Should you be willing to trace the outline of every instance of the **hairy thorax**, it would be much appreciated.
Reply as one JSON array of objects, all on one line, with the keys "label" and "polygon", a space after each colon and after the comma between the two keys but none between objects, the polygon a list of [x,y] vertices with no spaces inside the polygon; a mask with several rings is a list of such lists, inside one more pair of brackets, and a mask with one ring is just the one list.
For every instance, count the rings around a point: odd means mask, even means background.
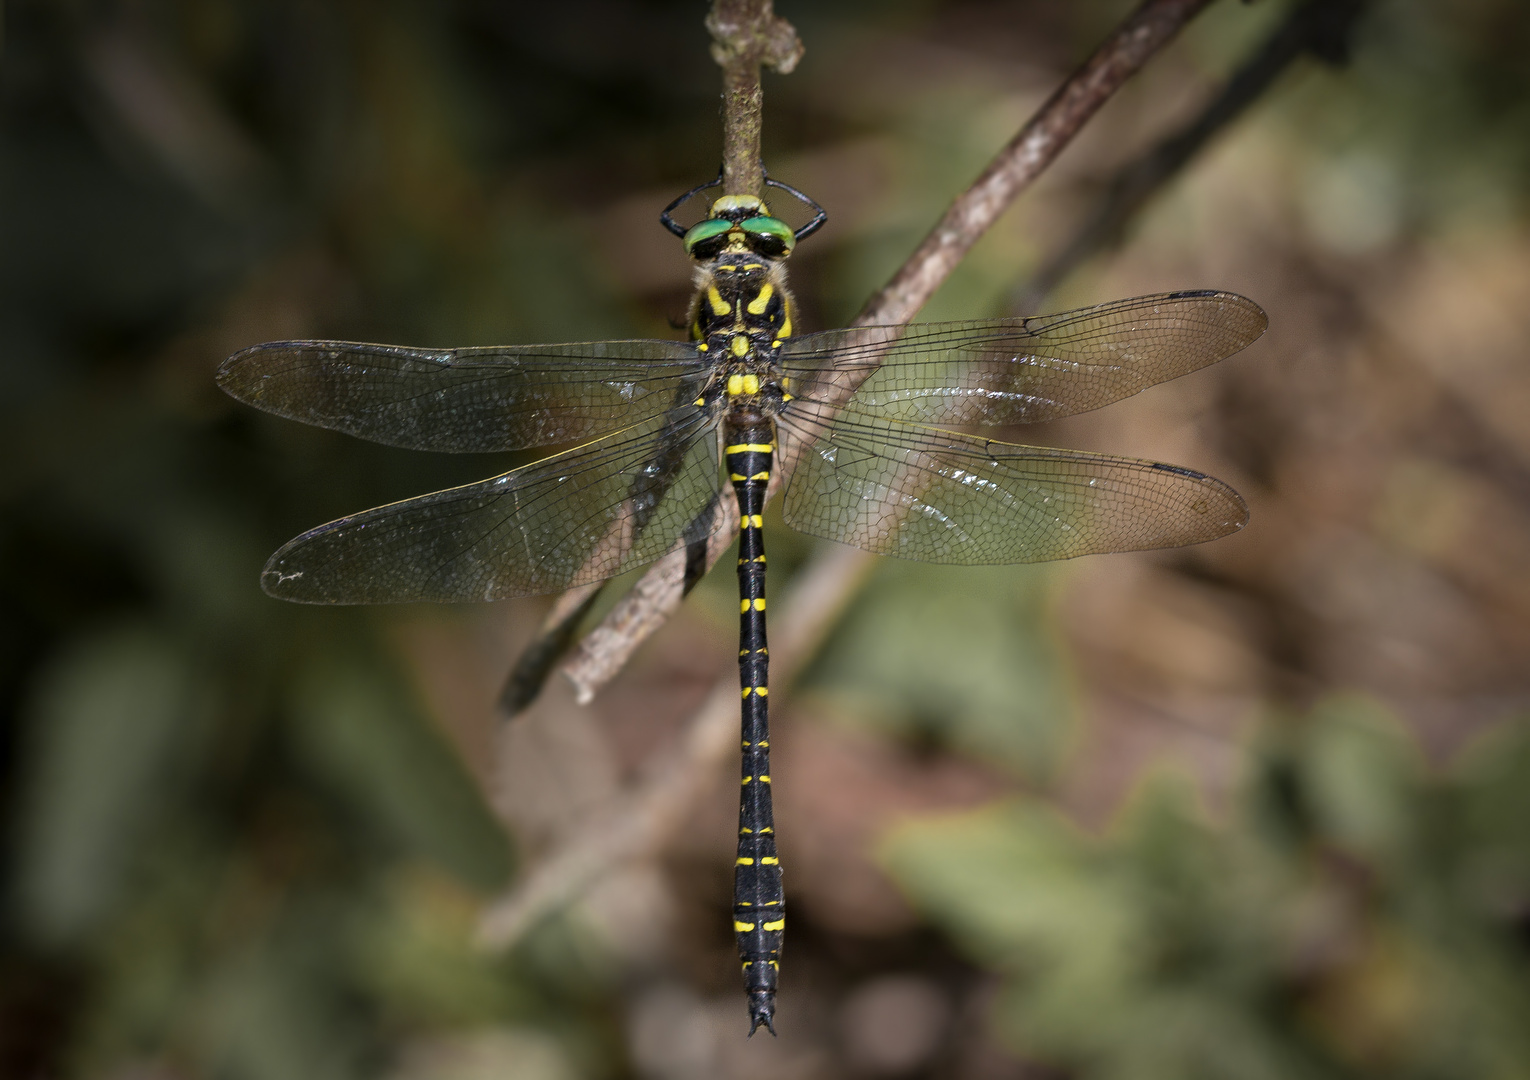
[{"label": "hairy thorax", "polygon": [[792,332],[793,308],[782,261],[747,251],[727,251],[696,267],[694,298],[690,315],[691,333],[707,357],[717,364],[707,397],[725,403],[731,413],[775,416],[783,401],[784,391],[775,352]]}]

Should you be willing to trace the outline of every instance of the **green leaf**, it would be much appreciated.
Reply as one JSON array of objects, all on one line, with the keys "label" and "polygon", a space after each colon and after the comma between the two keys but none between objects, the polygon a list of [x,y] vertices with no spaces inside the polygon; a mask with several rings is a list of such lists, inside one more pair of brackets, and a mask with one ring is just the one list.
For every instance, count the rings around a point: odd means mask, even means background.
[{"label": "green leaf", "polygon": [[479,794],[476,785],[439,732],[420,714],[408,690],[388,673],[355,660],[330,658],[315,663],[295,688],[292,706],[297,741],[308,761],[375,827],[405,849],[426,857],[475,887],[490,891],[503,883],[510,874],[510,850],[505,834]]},{"label": "green leaf", "polygon": [[1050,579],[1044,567],[952,569],[886,559],[834,636],[813,673],[814,689],[833,698],[848,712],[905,734],[932,735],[967,752],[1005,762],[1031,776],[1044,776],[1057,765],[1074,715],[1066,662],[1049,617]]},{"label": "green leaf", "polygon": [[879,848],[881,861],[916,905],[937,922],[947,926],[970,954],[1005,970],[1038,964],[1065,965],[1077,970],[1100,964],[1113,968],[1131,936],[1131,913],[1118,892],[1100,887],[1104,868],[1075,829],[1051,812],[1017,800],[972,812],[920,819],[891,830]]},{"label": "green leaf", "polygon": [[1408,858],[1416,846],[1422,777],[1420,756],[1394,717],[1379,704],[1360,696],[1345,696],[1322,703],[1306,722],[1310,727],[1303,753],[1307,792],[1321,833],[1356,853],[1391,864]]},{"label": "green leaf", "polygon": [[23,797],[17,894],[21,916],[41,939],[57,943],[72,942],[96,928],[117,901],[150,822],[167,804],[177,761],[192,727],[197,694],[190,662],[172,640],[141,624],[105,631],[74,645],[42,673],[26,716],[30,781]]}]

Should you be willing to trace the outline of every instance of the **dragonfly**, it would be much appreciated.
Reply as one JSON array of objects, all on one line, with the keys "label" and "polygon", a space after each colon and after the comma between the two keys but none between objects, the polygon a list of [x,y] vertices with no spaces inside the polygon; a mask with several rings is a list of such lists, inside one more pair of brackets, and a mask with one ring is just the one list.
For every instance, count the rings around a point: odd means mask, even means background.
[{"label": "dragonfly", "polygon": [[799,532],[894,557],[959,565],[1024,563],[1201,543],[1236,532],[1248,522],[1247,504],[1231,486],[1195,470],[1153,461],[1000,441],[989,432],[1093,410],[1226,358],[1258,339],[1268,322],[1258,304],[1228,291],[1175,292],[1122,300],[1054,315],[846,328],[799,334],[785,268],[794,248],[828,219],[823,208],[796,188],[766,178],[814,213],[808,224],[793,229],[754,194],[724,194],[688,229],[672,215],[718,179],[677,197],[660,215],[695,267],[688,340],[632,340],[436,349],[336,341],[274,341],[242,350],[221,364],[216,381],[231,396],[273,414],[391,446],[464,453],[562,447],[542,459],[491,478],[356,513],[306,531],[272,554],[260,582],[273,598],[313,604],[487,601],[557,592],[604,581],[682,547],[705,545],[727,487],[737,507],[740,616],[741,796],[734,876],[733,929],[743,970],[751,1035],[762,1025],[772,1033],[786,910],[771,799],[765,556],[762,521],[767,491],[779,469],[781,517]]}]

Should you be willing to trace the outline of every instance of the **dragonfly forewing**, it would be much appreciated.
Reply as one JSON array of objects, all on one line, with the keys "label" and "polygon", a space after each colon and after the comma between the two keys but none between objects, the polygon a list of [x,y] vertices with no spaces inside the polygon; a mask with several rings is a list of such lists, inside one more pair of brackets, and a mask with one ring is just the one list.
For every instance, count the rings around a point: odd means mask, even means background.
[{"label": "dragonfly forewing", "polygon": [[449,452],[489,452],[530,448],[592,439],[635,424],[670,408],[678,389],[697,384],[704,366],[693,344],[652,339],[568,344],[437,350],[330,341],[272,342],[241,351],[224,362],[217,374],[219,385],[233,397],[278,415],[396,447]]},{"label": "dragonfly forewing", "polygon": [[803,336],[785,344],[782,363],[799,396],[838,403],[854,388],[854,404],[862,411],[919,424],[996,427],[1050,420],[1096,409],[1216,362],[1245,348],[1263,333],[1268,320],[1257,304],[1231,292],[1192,292],[1139,297],[1060,314],[1011,319],[850,328]]}]

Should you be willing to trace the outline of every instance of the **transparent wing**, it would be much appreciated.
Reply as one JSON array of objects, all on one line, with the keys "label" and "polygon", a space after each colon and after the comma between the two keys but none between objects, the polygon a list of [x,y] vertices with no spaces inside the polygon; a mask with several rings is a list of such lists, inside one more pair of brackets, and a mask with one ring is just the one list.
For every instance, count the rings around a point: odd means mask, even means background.
[{"label": "transparent wing", "polygon": [[789,339],[781,349],[781,362],[793,395],[836,402],[845,396],[835,391],[872,371],[853,396],[859,409],[912,423],[993,426],[1043,421],[1092,410],[1216,362],[1246,347],[1264,332],[1268,320],[1258,305],[1236,294],[1210,291],[1173,293],[1128,299],[1067,313],[1020,318],[841,329]]},{"label": "transparent wing", "polygon": [[697,408],[652,420],[491,479],[380,507],[323,525],[292,540],[273,555],[262,574],[262,587],[273,597],[300,602],[353,604],[419,601],[477,601],[554,592],[605,579],[654,560],[697,527],[704,536],[712,521],[703,512],[719,492],[719,460],[714,421]]},{"label": "transparent wing", "polygon": [[816,420],[813,406],[792,402],[778,423],[782,454],[796,460],[784,493],[783,517],[794,529],[882,554],[934,563],[999,564],[1065,559],[1087,554],[1177,546],[1204,542],[1239,530],[1247,521],[1247,506],[1234,490],[1214,478],[1169,465],[1082,452],[1023,446],[904,424],[846,409],[829,422]]},{"label": "transparent wing", "polygon": [[679,401],[678,392],[704,368],[693,345],[682,342],[636,340],[550,345],[429,350],[382,345],[324,341],[272,342],[243,350],[224,361],[217,374],[218,384],[233,397],[275,414],[393,446],[436,451],[479,452],[518,449],[598,437],[661,413]]}]

